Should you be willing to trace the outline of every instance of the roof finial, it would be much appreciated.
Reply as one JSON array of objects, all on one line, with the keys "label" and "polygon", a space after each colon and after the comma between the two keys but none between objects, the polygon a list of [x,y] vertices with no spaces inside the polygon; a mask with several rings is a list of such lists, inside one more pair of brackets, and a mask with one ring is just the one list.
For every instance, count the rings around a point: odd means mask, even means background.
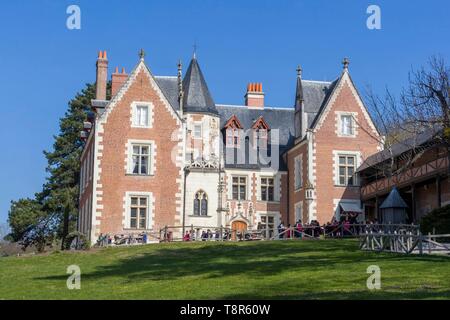
[{"label": "roof finial", "polygon": [[139,52],[139,54],[140,60],[144,60],[145,56],[145,52],[144,49],[141,48]]},{"label": "roof finial", "polygon": [[345,70],[347,70],[350,62],[348,58],[346,57],[344,58],[342,63]]},{"label": "roof finial", "polygon": [[298,65],[296,70],[297,72],[297,77],[300,78],[302,77],[302,69],[300,65]]},{"label": "roof finial", "polygon": [[183,113],[183,93],[182,74],[182,63],[180,59],[177,66],[178,68],[177,76],[178,88],[178,100],[180,108],[180,114],[182,117]]},{"label": "roof finial", "polygon": [[193,49],[193,59],[196,59],[196,52],[198,48],[198,46],[196,42],[194,42]]}]

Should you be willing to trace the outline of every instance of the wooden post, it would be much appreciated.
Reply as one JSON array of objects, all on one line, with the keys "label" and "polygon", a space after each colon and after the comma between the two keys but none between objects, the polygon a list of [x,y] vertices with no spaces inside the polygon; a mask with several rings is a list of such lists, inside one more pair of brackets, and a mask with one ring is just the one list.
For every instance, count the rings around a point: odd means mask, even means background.
[{"label": "wooden post", "polygon": [[381,223],[382,222],[381,218],[379,214],[379,199],[378,194],[375,198],[375,213],[378,223]]},{"label": "wooden post", "polygon": [[436,178],[436,183],[437,203],[437,207],[440,208],[441,206],[441,177],[438,175]]},{"label": "wooden post", "polygon": [[415,184],[412,184],[411,188],[412,194],[412,220],[413,222],[416,221],[416,189]]},{"label": "wooden post", "polygon": [[422,236],[420,233],[418,236],[418,240],[419,254],[422,255],[423,253],[423,249]]},{"label": "wooden post", "polygon": [[431,254],[431,249],[430,242],[431,238],[431,234],[429,231],[428,236],[428,253]]}]

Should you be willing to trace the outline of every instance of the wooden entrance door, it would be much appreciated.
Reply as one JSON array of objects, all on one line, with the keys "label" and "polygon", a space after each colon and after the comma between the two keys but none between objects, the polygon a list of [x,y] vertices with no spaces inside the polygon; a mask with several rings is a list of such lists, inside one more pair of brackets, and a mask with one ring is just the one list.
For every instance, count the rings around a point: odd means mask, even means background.
[{"label": "wooden entrance door", "polygon": [[245,222],[241,221],[236,221],[232,223],[232,239],[235,240],[237,239],[237,235],[241,234],[243,240],[244,232],[247,231],[247,225]]}]

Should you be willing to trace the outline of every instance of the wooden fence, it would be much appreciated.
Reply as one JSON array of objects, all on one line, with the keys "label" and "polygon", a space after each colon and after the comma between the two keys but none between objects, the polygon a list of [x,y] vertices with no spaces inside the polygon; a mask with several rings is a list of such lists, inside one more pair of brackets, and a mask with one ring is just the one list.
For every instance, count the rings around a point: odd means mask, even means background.
[{"label": "wooden fence", "polygon": [[[263,240],[312,240],[336,238],[359,238],[361,250],[381,252],[392,252],[409,254],[414,253],[424,254],[439,253],[450,254],[450,234],[444,235],[422,235],[419,230],[419,226],[410,224],[341,224],[335,225],[294,227],[290,227],[279,230],[277,228],[241,231],[225,227],[191,226],[166,226],[155,232],[142,232],[138,234],[123,234],[111,236],[105,235],[98,241],[97,246],[120,245],[130,245],[154,242],[199,241],[240,241]],[[189,237],[185,238],[187,233]]]},{"label": "wooden fence", "polygon": [[375,232],[371,231],[361,235],[360,238],[360,249],[363,250],[381,252],[389,252],[409,254],[415,253],[420,254],[434,254],[432,253],[450,254],[450,234],[436,235],[423,235],[419,232],[414,233],[410,232],[393,232],[395,233]]}]

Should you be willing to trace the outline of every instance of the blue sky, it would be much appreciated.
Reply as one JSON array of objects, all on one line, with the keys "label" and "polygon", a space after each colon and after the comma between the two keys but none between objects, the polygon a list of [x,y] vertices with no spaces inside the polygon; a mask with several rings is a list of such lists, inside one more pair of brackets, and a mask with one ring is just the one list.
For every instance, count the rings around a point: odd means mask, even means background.
[{"label": "blue sky", "polygon": [[[146,60],[155,75],[176,75],[176,60],[181,59],[187,67],[195,42],[198,46],[197,55],[216,103],[242,104],[247,82],[263,82],[267,105],[288,107],[293,105],[296,65],[302,64],[305,79],[332,80],[340,73],[342,57],[350,57],[350,71],[361,92],[368,84],[379,94],[387,86],[396,93],[407,83],[407,73],[411,67],[424,64],[430,55],[440,54],[449,61],[450,2],[446,0],[410,1],[371,1],[279,0],[233,1],[229,0],[149,1],[138,0],[128,1],[25,0],[21,1],[2,1],[0,9],[0,91],[2,98],[0,108],[2,146],[0,154],[0,224],[6,221],[10,200],[32,196],[44,183],[46,162],[41,150],[51,148],[54,134],[58,133],[58,122],[65,112],[68,102],[86,83],[95,81],[95,61],[98,49],[107,50],[111,71],[116,65],[130,70],[138,61],[137,51],[143,47],[147,53]],[[67,30],[66,25],[66,9],[71,3],[81,7],[81,30]],[[366,28],[367,8],[371,3],[381,7],[382,30],[370,30]]]}]

